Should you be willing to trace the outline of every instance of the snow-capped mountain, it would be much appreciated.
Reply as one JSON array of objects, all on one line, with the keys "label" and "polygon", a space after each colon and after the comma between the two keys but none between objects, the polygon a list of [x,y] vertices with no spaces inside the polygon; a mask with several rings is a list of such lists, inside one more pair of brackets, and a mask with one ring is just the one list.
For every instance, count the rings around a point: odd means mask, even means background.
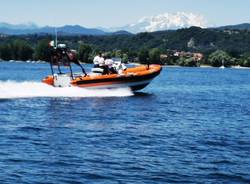
[{"label": "snow-capped mountain", "polygon": [[135,23],[121,27],[115,28],[111,28],[110,31],[125,30],[133,33],[146,32],[151,32],[163,30],[174,30],[182,28],[186,28],[188,27],[195,26],[204,28],[207,27],[207,22],[203,16],[192,13],[180,12],[176,12],[178,13],[166,13],[154,16],[146,17],[144,17],[139,20]]}]

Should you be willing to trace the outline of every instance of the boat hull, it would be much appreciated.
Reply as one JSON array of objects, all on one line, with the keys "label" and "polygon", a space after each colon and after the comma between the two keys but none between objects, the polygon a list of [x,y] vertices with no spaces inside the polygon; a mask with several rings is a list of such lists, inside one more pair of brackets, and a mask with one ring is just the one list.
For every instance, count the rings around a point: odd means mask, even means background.
[{"label": "boat hull", "polygon": [[[131,90],[135,91],[140,90],[144,88],[158,75],[159,75],[162,69],[160,65],[151,65],[149,66],[141,66],[133,68],[129,68],[121,74],[114,74],[97,76],[77,77],[71,81],[71,86],[76,86],[76,87],[96,89],[105,88],[118,88],[127,87],[131,88]],[[50,85],[54,85],[54,81],[53,76],[49,76],[42,81]]]}]

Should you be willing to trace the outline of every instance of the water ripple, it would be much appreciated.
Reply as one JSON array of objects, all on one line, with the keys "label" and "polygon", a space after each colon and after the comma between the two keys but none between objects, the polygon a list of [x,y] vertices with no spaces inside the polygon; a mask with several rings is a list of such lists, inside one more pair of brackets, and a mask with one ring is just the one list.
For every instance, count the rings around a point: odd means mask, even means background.
[{"label": "water ripple", "polygon": [[[46,97],[6,99],[0,99],[0,183],[66,183],[177,183],[250,183],[250,140],[250,115],[249,111],[250,97],[250,81],[245,79],[250,78],[250,71],[240,70],[225,70],[181,68],[165,68],[162,73],[145,91],[137,93],[132,96],[96,98]],[[0,80],[8,80],[4,78],[13,69],[25,82],[26,78],[19,63],[8,65],[0,62],[0,65],[6,65],[4,71],[0,72]],[[29,72],[34,76],[34,80],[38,81],[43,77],[32,68]],[[27,65],[26,70],[30,69]]]}]

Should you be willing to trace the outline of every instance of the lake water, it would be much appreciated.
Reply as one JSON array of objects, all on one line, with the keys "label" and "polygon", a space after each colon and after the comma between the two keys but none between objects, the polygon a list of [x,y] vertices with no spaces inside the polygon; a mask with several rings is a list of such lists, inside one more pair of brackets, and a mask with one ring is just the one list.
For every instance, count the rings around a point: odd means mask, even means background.
[{"label": "lake water", "polygon": [[40,83],[40,80],[50,72],[48,64],[14,63],[0,62],[0,183],[56,183],[177,183],[250,183],[250,70],[203,68],[164,68],[161,74],[149,86],[139,93],[133,93],[127,89],[109,90],[101,90],[55,89]]}]

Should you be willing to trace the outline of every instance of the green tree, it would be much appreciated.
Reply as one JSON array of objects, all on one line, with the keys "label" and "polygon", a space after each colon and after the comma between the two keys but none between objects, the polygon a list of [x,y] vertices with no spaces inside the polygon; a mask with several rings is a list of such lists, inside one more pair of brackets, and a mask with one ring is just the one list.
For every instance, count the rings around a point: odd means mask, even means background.
[{"label": "green tree", "polygon": [[154,48],[150,50],[149,53],[149,63],[156,64],[161,64],[160,57],[161,52],[159,48]]},{"label": "green tree", "polygon": [[138,55],[138,52],[129,50],[127,54],[128,56],[128,61],[130,62],[134,62],[136,59]]},{"label": "green tree", "polygon": [[51,55],[50,50],[49,44],[50,40],[48,39],[43,39],[39,41],[35,49],[35,59],[37,60],[41,60],[49,62],[50,60],[50,53]]},{"label": "green tree", "polygon": [[143,64],[148,64],[149,56],[149,51],[148,50],[144,48],[145,49],[141,49],[138,54],[139,62]]},{"label": "green tree", "polygon": [[123,55],[121,50],[115,50],[115,51],[114,55],[115,53],[115,57],[122,58]]},{"label": "green tree", "polygon": [[250,67],[250,52],[246,52],[248,53],[244,53],[239,60],[241,60],[239,62],[241,66],[248,67]]},{"label": "green tree", "polygon": [[221,50],[218,50],[214,52],[209,55],[208,59],[208,63],[213,66],[216,67],[218,67],[222,66],[222,65],[224,61],[224,66],[230,66],[231,64],[232,57],[226,52]]},{"label": "green tree", "polygon": [[243,66],[246,67],[250,67],[250,57],[246,58],[244,60]]},{"label": "green tree", "polygon": [[11,53],[11,58],[14,60],[20,60],[18,55],[21,54],[19,52],[20,44],[21,46],[21,41],[19,40],[15,40],[10,43]]},{"label": "green tree", "polygon": [[27,60],[32,59],[33,51],[34,53],[33,48],[26,42],[21,40],[16,42],[15,41],[14,45],[17,49],[17,58],[14,59],[16,59],[24,61]]},{"label": "green tree", "polygon": [[11,60],[12,59],[11,56],[11,48],[9,44],[2,44],[4,45],[0,45],[0,58],[7,61],[7,60]]},{"label": "green tree", "polygon": [[125,52],[123,55],[122,53],[122,60],[124,63],[128,63],[128,56]]},{"label": "green tree", "polygon": [[78,49],[78,59],[82,62],[90,63],[92,62],[91,57],[92,49],[90,45],[85,44],[81,44]]},{"label": "green tree", "polygon": [[187,57],[180,57],[178,60],[178,65],[182,66],[186,66],[191,67],[197,66],[197,63],[194,58],[190,57],[186,58]]},{"label": "green tree", "polygon": [[13,59],[14,60],[20,60],[24,61],[30,59],[32,59],[33,51],[32,47],[25,41],[23,40],[18,39],[13,41],[8,44],[5,44],[1,45],[0,52],[1,53],[0,56],[2,59],[7,60]]}]

